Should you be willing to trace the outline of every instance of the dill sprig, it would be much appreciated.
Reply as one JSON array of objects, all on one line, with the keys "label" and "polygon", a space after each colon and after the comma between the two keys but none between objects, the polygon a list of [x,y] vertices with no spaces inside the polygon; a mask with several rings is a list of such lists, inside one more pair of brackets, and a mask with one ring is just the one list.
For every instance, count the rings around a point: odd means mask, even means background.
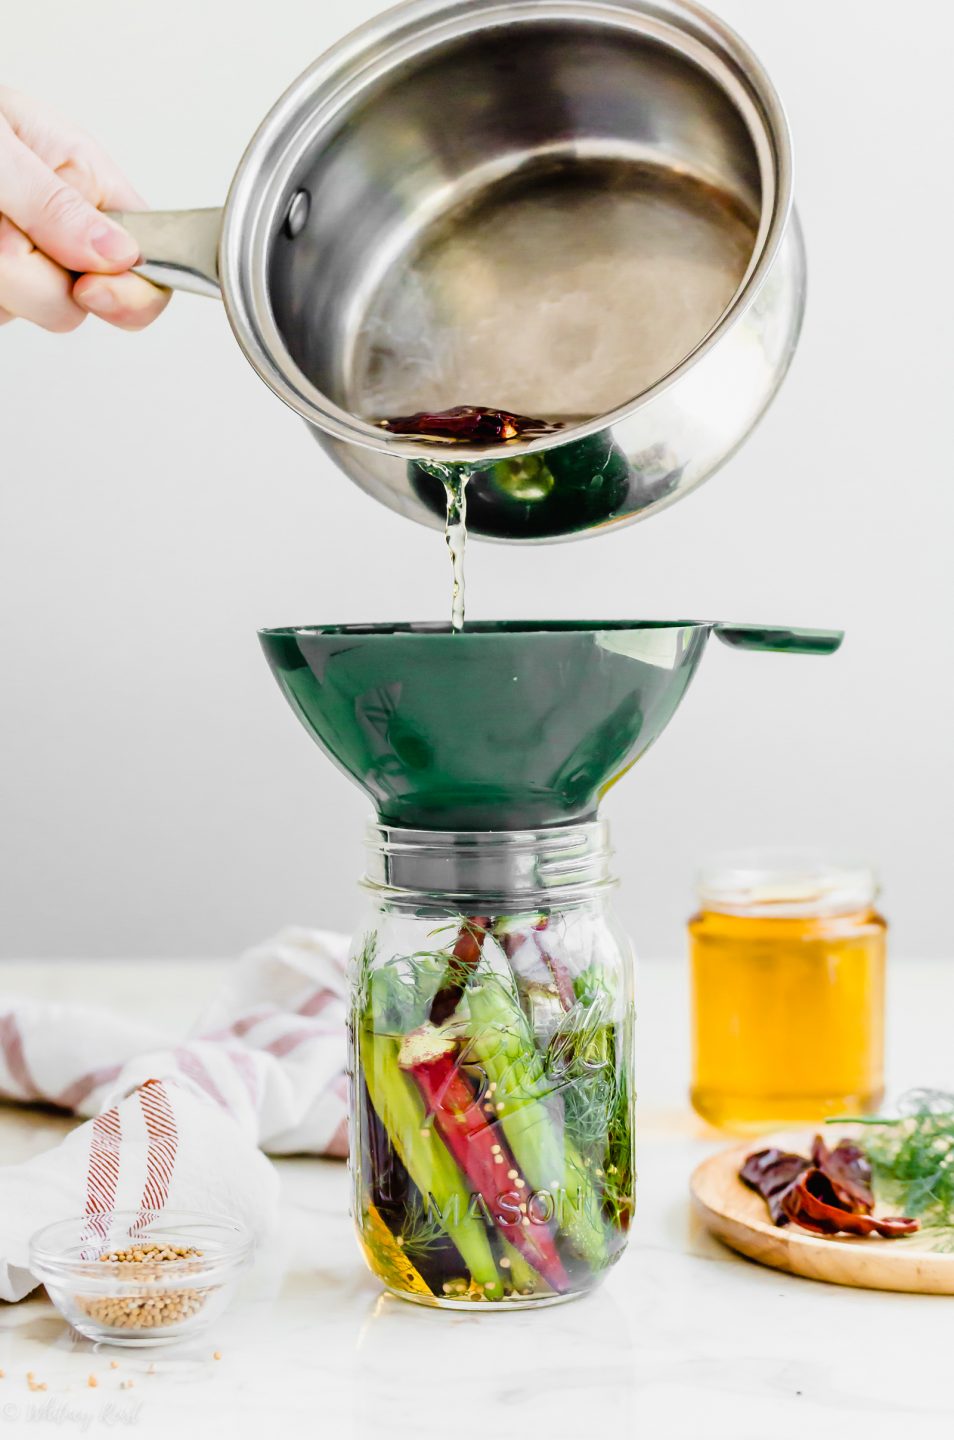
[{"label": "dill sprig", "polygon": [[608,997],[604,994],[577,999],[550,1038],[544,1056],[544,1067],[547,1074],[555,1078],[563,1096],[567,1126],[575,1142],[583,1148],[604,1143],[617,1095],[613,1025],[609,1019]]},{"label": "dill sprig", "polygon": [[[851,1124],[865,1124],[864,1150],[872,1165],[875,1188],[880,1200],[904,1214],[920,1218],[926,1227],[951,1230],[950,1243],[939,1248],[954,1248],[954,1093],[937,1090],[919,1089],[907,1093],[898,1104],[898,1116],[850,1117]],[[847,1123],[848,1116],[827,1123]],[[939,1243],[942,1238],[939,1234],[932,1238]]]},{"label": "dill sprig", "polygon": [[401,1216],[400,1227],[392,1226],[396,1233],[396,1242],[405,1254],[413,1260],[421,1259],[446,1245],[447,1239],[445,1227],[434,1210],[423,1203],[419,1194],[415,1195],[405,1207]]},{"label": "dill sprig", "polygon": [[[482,959],[476,968],[454,955],[452,946],[392,955],[382,962],[377,959],[377,939],[373,932],[366,939],[357,961],[356,1003],[369,1028],[380,1033],[406,1034],[427,1020],[435,997],[443,986],[458,986],[462,991],[471,980],[485,977],[487,967]],[[458,925],[441,927],[431,932],[430,938],[446,933],[455,937],[471,923],[462,918]]]}]

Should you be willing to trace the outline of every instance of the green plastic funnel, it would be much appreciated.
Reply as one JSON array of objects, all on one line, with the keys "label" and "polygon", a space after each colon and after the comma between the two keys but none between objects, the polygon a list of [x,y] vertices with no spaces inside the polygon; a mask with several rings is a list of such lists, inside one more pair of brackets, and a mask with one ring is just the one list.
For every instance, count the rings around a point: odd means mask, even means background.
[{"label": "green plastic funnel", "polygon": [[271,668],[296,714],[321,747],[371,798],[383,823],[428,829],[533,829],[593,817],[603,793],[632,766],[664,729],[681,701],[712,632],[732,647],[825,654],[838,649],[843,633],[692,622],[604,621],[476,622],[457,635],[438,623],[277,628],[258,632]]}]

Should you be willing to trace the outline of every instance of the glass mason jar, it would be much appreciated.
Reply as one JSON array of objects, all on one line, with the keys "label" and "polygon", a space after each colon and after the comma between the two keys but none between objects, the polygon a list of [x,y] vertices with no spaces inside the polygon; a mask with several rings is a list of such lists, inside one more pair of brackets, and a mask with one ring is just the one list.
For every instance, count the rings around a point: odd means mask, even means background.
[{"label": "glass mason jar", "polygon": [[634,1205],[633,1110],[633,1007],[631,955],[609,905],[611,881],[606,826],[594,822],[533,832],[437,832],[371,826],[365,883],[374,908],[353,949],[351,964],[351,1155],[354,1219],[368,1265],[391,1292],[418,1303],[456,1308],[484,1305],[511,1308],[557,1303],[590,1290],[622,1253]]},{"label": "glass mason jar", "polygon": [[874,907],[878,884],[870,868],[836,865],[814,857],[757,855],[730,858],[705,869],[699,879],[699,911],[689,923],[692,1000],[693,1071],[691,1101],[696,1111],[712,1125],[743,1131],[877,1109],[883,1095],[884,1009],[886,923]]}]

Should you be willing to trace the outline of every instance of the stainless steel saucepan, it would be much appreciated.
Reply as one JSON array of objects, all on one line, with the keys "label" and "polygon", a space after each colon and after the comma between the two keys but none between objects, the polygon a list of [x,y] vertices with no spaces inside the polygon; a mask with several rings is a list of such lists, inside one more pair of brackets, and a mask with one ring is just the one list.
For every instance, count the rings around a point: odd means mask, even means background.
[{"label": "stainless steel saucepan", "polygon": [[[804,253],[794,212],[789,134],[781,105],[760,63],[733,32],[691,0],[411,0],[361,28],[313,64],[275,105],[246,149],[223,209],[119,216],[142,246],[141,272],[163,284],[222,297],[234,333],[251,364],[276,394],[301,415],[341,469],[369,493],[407,517],[436,526],[443,522],[443,491],[431,463],[446,458],[472,464],[467,518],[471,532],[506,540],[552,540],[644,517],[692,490],[730,455],[756,424],[784,375],[796,344],[804,302]],[[490,407],[560,424],[557,434],[454,450],[380,429],[380,420],[464,404]]]}]

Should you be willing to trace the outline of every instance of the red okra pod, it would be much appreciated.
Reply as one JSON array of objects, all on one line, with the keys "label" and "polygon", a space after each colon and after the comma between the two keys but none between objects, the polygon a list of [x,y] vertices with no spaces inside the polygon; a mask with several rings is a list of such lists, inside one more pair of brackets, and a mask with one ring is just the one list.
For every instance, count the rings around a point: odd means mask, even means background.
[{"label": "red okra pod", "polygon": [[485,1115],[470,1084],[456,1064],[456,1042],[431,1025],[425,1025],[403,1038],[398,1063],[417,1083],[438,1135],[483,1203],[488,1218],[556,1293],[568,1289],[568,1280],[547,1222],[533,1214],[533,1193],[519,1174],[509,1147]]}]

